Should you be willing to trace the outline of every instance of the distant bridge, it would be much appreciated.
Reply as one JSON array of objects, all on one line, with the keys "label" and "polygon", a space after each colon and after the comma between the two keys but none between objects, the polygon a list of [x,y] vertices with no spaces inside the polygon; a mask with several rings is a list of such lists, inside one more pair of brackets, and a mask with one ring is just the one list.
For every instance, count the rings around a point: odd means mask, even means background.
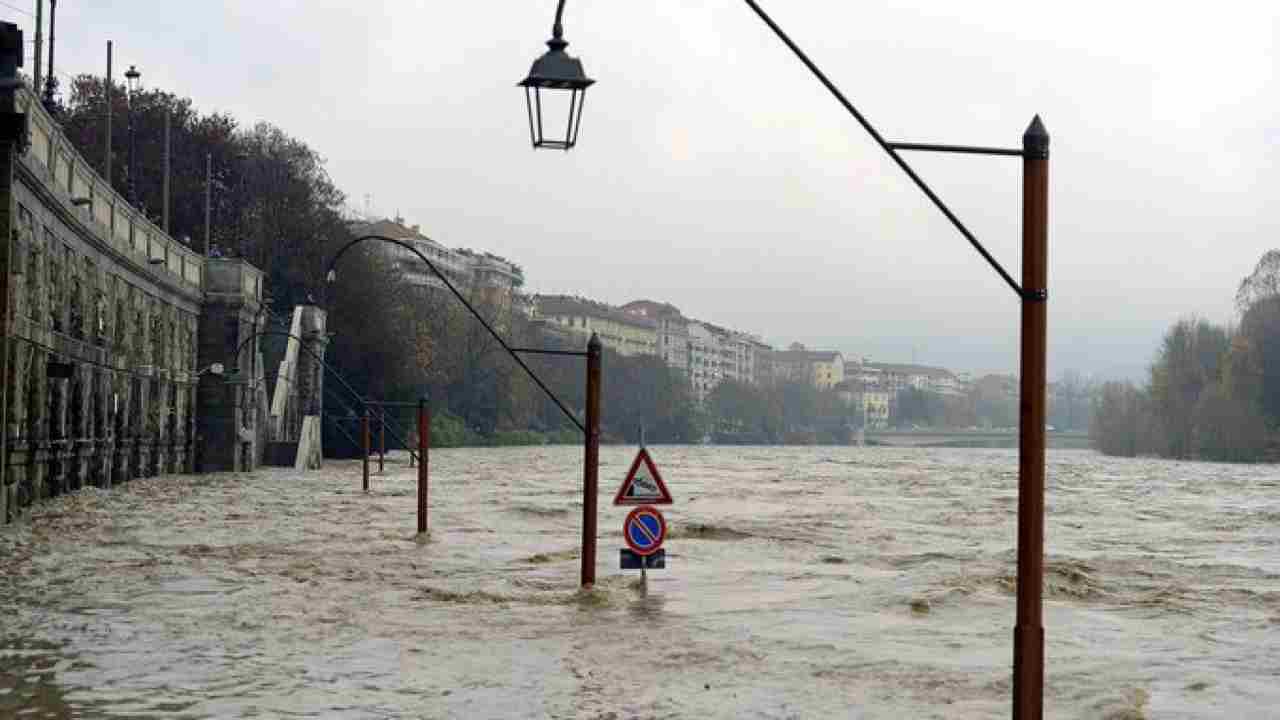
[{"label": "distant bridge", "polygon": [[[868,430],[865,435],[866,445],[913,447],[954,447],[997,448],[1018,447],[1018,434],[1016,430],[886,430]],[[1047,432],[1046,437],[1047,447],[1062,449],[1084,449],[1089,447],[1088,433],[1080,432]]]}]

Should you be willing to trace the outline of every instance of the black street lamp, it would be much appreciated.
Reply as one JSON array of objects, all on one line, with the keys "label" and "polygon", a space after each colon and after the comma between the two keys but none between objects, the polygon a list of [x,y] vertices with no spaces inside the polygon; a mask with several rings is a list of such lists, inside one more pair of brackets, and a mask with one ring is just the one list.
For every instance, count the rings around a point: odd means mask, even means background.
[{"label": "black street lamp", "polygon": [[[1037,115],[1023,134],[1021,148],[999,148],[892,142],[886,140],[807,56],[762,9],[755,0],[743,0],[815,76],[944,215],[1021,300],[1018,539],[1017,544],[1017,614],[1014,634],[1012,692],[1014,720],[1040,720],[1043,716],[1044,637],[1042,618],[1045,460],[1048,183],[1049,134]],[[1022,281],[1017,283],[904,159],[898,151],[928,151],[1021,157],[1023,164]],[[558,2],[553,43],[559,39],[564,0]],[[565,66],[559,88],[569,87],[571,67]],[[562,46],[562,42],[534,64],[535,71]],[[571,142],[555,145],[539,144],[535,136],[534,147],[573,147]],[[572,59],[573,67],[581,73],[581,62]],[[570,128],[576,142],[577,125]],[[541,129],[541,110],[538,106],[538,122]],[[530,110],[531,133],[534,110]],[[528,90],[530,79],[522,83]]]},{"label": "black street lamp", "polygon": [[127,179],[126,198],[130,205],[136,206],[136,188],[135,184],[136,168],[136,127],[133,102],[135,92],[139,89],[141,73],[132,64],[128,71],[124,74],[127,82],[128,98],[127,102],[128,112],[128,138],[129,144],[126,168]]},{"label": "black street lamp", "polygon": [[[562,149],[566,151],[576,145],[586,89],[595,81],[586,77],[580,60],[569,56],[564,50],[568,43],[563,39],[562,16],[565,0],[559,0],[551,39],[546,44],[550,49],[534,62],[527,77],[517,84],[525,88],[531,141],[534,148]],[[544,123],[544,90],[548,105],[563,107],[566,93],[568,108],[562,141],[558,132],[548,132],[549,126],[559,130],[559,121],[549,116]]]}]

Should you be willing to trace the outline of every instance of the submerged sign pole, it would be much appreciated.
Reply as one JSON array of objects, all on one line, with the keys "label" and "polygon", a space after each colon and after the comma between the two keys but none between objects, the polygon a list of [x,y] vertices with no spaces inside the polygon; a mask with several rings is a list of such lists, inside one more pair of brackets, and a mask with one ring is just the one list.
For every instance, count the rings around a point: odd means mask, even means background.
[{"label": "submerged sign pole", "polygon": [[640,426],[640,448],[613,500],[614,506],[638,506],[628,514],[623,525],[623,536],[627,547],[620,549],[620,569],[640,569],[642,582],[646,579],[647,569],[665,569],[665,551],[662,547],[666,534],[666,523],[662,513],[652,505],[673,504],[673,499],[644,443],[644,427]]}]

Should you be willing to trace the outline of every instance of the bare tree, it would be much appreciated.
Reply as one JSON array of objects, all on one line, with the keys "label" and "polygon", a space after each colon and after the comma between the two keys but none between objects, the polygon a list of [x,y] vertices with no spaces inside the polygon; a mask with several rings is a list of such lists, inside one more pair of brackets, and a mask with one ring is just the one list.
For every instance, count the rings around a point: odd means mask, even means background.
[{"label": "bare tree", "polygon": [[1238,311],[1243,315],[1257,301],[1270,297],[1280,296],[1280,250],[1272,249],[1263,254],[1252,273],[1241,281],[1236,296],[1236,303]]}]

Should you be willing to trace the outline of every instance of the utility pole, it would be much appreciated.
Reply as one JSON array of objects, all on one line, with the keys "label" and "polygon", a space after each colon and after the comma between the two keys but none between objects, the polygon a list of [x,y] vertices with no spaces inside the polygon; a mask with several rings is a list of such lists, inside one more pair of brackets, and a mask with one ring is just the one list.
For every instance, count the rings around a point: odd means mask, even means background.
[{"label": "utility pole", "polygon": [[205,232],[204,253],[205,257],[209,257],[211,244],[211,168],[212,164],[211,157],[211,153],[206,153],[205,199],[204,234]]},{"label": "utility pole", "polygon": [[166,103],[164,116],[163,151],[162,222],[163,230],[167,236],[170,232],[170,187],[171,165],[171,113]]},{"label": "utility pole", "polygon": [[112,96],[113,84],[113,70],[112,66],[113,56],[113,41],[107,41],[107,65],[105,89],[105,123],[106,127],[105,138],[105,152],[103,170],[103,175],[106,179],[110,187],[112,183],[112,134],[113,112]]},{"label": "utility pole", "polygon": [[42,75],[43,31],[43,14],[44,0],[37,0],[36,11],[35,43],[34,52],[33,85],[33,90],[39,92],[41,88]]},{"label": "utility pole", "polygon": [[135,208],[139,206],[136,194],[136,177],[137,173],[136,148],[136,121],[133,101],[140,87],[140,80],[141,74],[136,70],[136,66],[131,65],[125,73],[128,86],[128,145],[126,198],[128,203]]},{"label": "utility pole", "polygon": [[56,107],[55,100],[55,94],[57,82],[54,73],[55,30],[56,14],[56,0],[50,0],[50,18],[48,70],[45,79],[43,102],[45,108],[51,115],[55,114]]}]

